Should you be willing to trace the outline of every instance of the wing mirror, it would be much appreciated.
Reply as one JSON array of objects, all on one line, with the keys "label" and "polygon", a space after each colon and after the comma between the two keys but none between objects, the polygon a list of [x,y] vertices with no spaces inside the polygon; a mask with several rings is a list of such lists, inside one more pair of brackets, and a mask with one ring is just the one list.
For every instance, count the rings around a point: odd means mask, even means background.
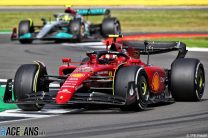
[{"label": "wing mirror", "polygon": [[71,63],[71,59],[69,58],[62,58],[62,63],[65,64],[66,63],[69,67],[69,63]]}]

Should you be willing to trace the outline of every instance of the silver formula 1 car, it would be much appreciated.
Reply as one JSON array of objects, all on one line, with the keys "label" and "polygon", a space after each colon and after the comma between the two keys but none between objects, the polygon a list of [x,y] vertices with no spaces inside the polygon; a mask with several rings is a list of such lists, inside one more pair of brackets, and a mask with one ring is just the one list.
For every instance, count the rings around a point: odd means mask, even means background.
[{"label": "silver formula 1 car", "polygon": [[[56,20],[50,21],[45,20],[47,19],[42,18],[43,25],[41,26],[35,26],[32,20],[33,19],[22,20],[19,24],[18,32],[17,34],[17,29],[14,28],[11,36],[11,40],[19,40],[20,43],[24,44],[28,44],[33,42],[33,40],[52,40],[56,42],[70,41],[81,42],[85,39],[90,39],[95,40],[99,38],[107,37],[110,34],[120,34],[121,32],[121,28],[120,23],[118,19],[114,17],[111,17],[110,12],[110,10],[106,9],[99,8],[93,9],[81,9],[75,10],[71,8],[66,8],[64,13],[59,13],[54,15],[55,19]],[[95,16],[97,15],[104,15],[104,18],[102,22],[98,24],[93,24],[89,21],[84,19],[84,16]]]}]

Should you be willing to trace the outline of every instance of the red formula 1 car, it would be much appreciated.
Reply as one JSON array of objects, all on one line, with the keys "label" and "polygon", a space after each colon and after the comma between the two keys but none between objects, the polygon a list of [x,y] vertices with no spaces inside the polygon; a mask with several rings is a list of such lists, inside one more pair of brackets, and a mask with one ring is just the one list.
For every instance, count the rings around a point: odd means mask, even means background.
[{"label": "red formula 1 car", "polygon": [[[185,43],[179,42],[148,42],[146,41],[143,43],[135,41],[125,41],[117,44],[116,39],[120,35],[114,35],[114,40],[111,45],[106,46],[106,50],[100,51],[91,51],[87,52],[87,56],[79,66],[71,65],[73,62],[68,58],[62,58],[64,65],[59,67],[59,76],[53,76],[47,75],[47,71],[45,65],[40,62],[36,62],[36,64],[27,64],[20,66],[16,73],[13,88],[12,87],[12,79],[8,80],[4,97],[4,102],[9,103],[16,103],[19,108],[23,110],[41,110],[45,104],[68,104],[72,107],[88,107],[92,105],[106,105],[114,107],[118,107],[122,110],[142,110],[146,108],[148,104],[161,102],[184,101],[198,101],[202,98],[205,86],[205,75],[203,65],[198,59],[190,58],[184,58],[187,52]],[[147,55],[163,53],[176,50],[179,51],[177,58],[173,62],[170,69],[166,69],[156,66],[146,64],[140,60],[140,55]],[[55,93],[50,90],[49,84],[56,81],[60,83],[60,88]]]}]

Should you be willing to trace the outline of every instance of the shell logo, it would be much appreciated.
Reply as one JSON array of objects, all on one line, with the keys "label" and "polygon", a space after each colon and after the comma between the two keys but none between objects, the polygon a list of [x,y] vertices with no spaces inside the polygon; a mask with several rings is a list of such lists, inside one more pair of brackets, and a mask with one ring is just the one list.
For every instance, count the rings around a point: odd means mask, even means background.
[{"label": "shell logo", "polygon": [[79,78],[84,76],[84,74],[80,73],[77,73],[69,75],[72,77]]},{"label": "shell logo", "polygon": [[157,72],[153,75],[152,82],[151,86],[153,91],[158,91],[160,86],[160,78],[158,73]]}]

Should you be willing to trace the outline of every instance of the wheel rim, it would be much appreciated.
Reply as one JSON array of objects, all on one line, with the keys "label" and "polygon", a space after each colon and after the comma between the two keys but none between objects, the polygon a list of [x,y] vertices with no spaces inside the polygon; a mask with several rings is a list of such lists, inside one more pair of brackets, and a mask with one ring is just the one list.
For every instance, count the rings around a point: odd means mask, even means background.
[{"label": "wheel rim", "polygon": [[196,94],[198,99],[201,99],[203,95],[204,88],[205,84],[205,79],[203,70],[200,66],[197,72],[197,77],[195,78],[196,80],[195,79],[196,85]]},{"label": "wheel rim", "polygon": [[201,88],[202,88],[203,82],[202,74],[201,76],[200,74],[199,81],[200,79],[199,86]]},{"label": "wheel rim", "polygon": [[139,89],[141,92],[139,95],[142,102],[147,102],[149,97],[148,89],[147,82],[146,81],[142,81],[140,84]]},{"label": "wheel rim", "polygon": [[147,86],[145,82],[142,82],[141,85],[142,93],[143,97],[145,95],[147,90]]},{"label": "wheel rim", "polygon": [[139,100],[138,98],[138,104],[141,109],[144,109],[147,105],[147,104],[149,97],[149,92],[146,78],[143,76],[139,76],[141,77],[137,84],[138,88],[138,94],[139,98],[138,96]]}]

